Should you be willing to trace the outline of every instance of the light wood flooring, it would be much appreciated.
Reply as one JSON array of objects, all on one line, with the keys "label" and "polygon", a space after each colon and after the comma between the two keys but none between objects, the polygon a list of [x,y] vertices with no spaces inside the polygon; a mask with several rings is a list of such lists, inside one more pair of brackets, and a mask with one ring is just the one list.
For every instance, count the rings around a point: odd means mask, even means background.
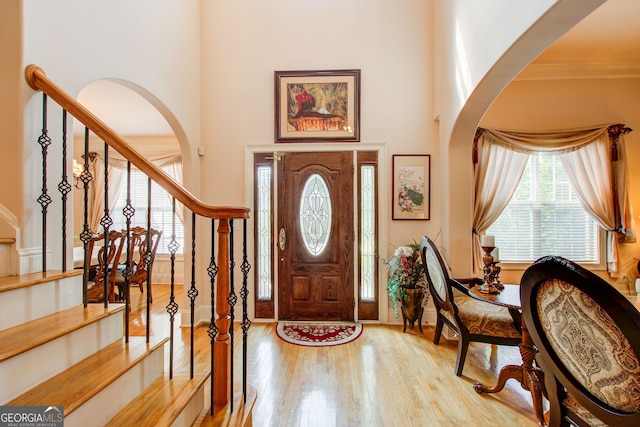
[{"label": "light wood flooring", "polygon": [[[504,390],[493,395],[477,395],[472,386],[477,380],[493,386],[500,368],[506,364],[520,364],[518,348],[471,343],[462,377],[456,377],[453,372],[456,354],[456,342],[442,339],[439,346],[433,344],[433,326],[425,325],[423,334],[416,329],[402,333],[402,325],[385,325],[365,324],[362,335],[355,341],[344,345],[328,347],[303,347],[287,343],[277,337],[274,323],[253,322],[249,331],[248,359],[248,382],[257,390],[258,398],[253,411],[253,424],[258,427],[267,426],[430,426],[536,426],[530,396],[515,380],[509,380]],[[151,324],[152,335],[168,334],[168,316],[165,311],[169,293],[167,285],[154,285]],[[173,372],[188,371],[189,328],[180,328],[176,318],[175,363]],[[146,306],[137,288],[132,288],[131,335],[144,335]],[[205,326],[196,327],[196,371],[205,370],[210,358],[209,340]],[[241,350],[237,349],[235,357],[236,382],[240,381]],[[178,289],[176,299],[182,311],[184,306],[182,289]],[[236,330],[236,347],[240,346],[241,332],[239,326]],[[210,419],[204,419],[202,426],[214,425]]]}]

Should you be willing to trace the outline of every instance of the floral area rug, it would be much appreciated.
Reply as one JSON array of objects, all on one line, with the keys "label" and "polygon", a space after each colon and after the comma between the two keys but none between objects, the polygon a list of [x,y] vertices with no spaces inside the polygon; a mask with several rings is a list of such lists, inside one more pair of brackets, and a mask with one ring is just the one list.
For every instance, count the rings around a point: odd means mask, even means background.
[{"label": "floral area rug", "polygon": [[353,341],[362,334],[363,327],[361,323],[331,322],[278,322],[276,326],[276,333],[280,338],[289,343],[305,346],[329,346],[345,344]]}]

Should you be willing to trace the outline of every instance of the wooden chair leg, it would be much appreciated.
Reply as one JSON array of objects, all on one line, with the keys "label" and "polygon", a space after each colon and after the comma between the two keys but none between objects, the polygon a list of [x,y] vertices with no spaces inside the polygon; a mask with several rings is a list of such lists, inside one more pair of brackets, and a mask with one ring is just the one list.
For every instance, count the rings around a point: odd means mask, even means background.
[{"label": "wooden chair leg", "polygon": [[438,313],[437,318],[436,326],[434,332],[434,336],[433,340],[434,344],[438,345],[439,343],[442,332],[444,325],[444,323],[442,319]]},{"label": "wooden chair leg", "polygon": [[461,335],[459,335],[458,340],[458,351],[455,369],[456,376],[461,376],[463,369],[469,344],[469,339],[465,338]]}]

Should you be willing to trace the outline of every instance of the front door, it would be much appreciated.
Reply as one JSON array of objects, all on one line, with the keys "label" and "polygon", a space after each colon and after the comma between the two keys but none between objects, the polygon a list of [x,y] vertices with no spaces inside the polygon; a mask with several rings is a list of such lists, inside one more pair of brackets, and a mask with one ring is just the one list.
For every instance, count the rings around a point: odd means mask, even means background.
[{"label": "front door", "polygon": [[278,231],[278,312],[280,320],[339,320],[350,321],[354,320],[353,255],[354,236],[353,215],[353,154],[349,152],[307,153],[286,153],[278,163]]}]

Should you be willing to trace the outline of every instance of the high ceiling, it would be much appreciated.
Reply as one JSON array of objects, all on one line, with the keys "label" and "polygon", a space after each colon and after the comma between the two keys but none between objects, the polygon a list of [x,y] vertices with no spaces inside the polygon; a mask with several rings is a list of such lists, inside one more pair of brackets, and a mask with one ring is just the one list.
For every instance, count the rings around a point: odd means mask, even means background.
[{"label": "high ceiling", "polygon": [[[609,0],[553,44],[520,73],[517,79],[534,79],[588,77],[640,77],[640,25],[636,24],[640,16],[640,0]],[[91,111],[122,135],[172,135],[173,132],[160,113],[143,98],[132,90],[119,84],[107,81],[99,81],[90,85],[81,92],[78,98]],[[135,117],[135,122],[129,119]],[[75,131],[82,132],[82,128]]]},{"label": "high ceiling", "polygon": [[600,7],[557,41],[538,58],[537,62],[631,62],[640,62],[640,26],[637,22],[640,18],[640,0],[609,0]]},{"label": "high ceiling", "polygon": [[579,23],[534,60],[521,74],[519,78],[535,78],[608,77],[640,76],[640,27],[637,23],[640,18],[640,0],[609,0]]}]

